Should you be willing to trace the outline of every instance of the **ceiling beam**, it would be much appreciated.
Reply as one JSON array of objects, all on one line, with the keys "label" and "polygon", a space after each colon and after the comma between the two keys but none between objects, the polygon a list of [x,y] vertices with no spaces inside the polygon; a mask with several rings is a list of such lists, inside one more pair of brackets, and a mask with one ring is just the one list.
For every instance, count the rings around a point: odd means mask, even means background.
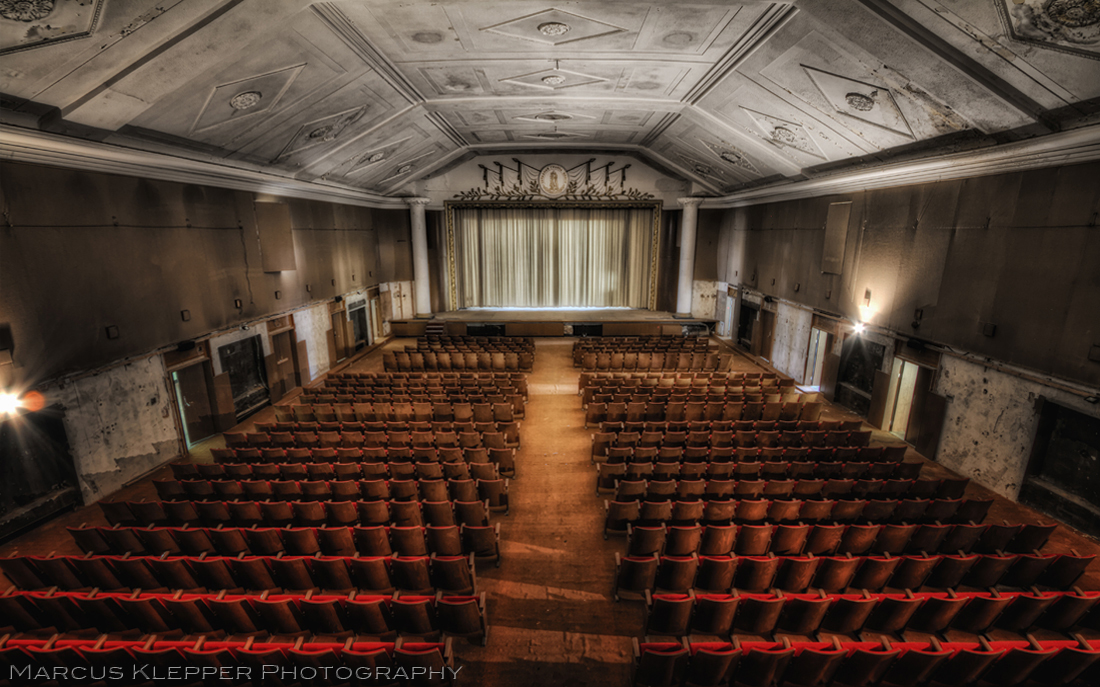
[{"label": "ceiling beam", "polygon": [[1034,169],[1065,166],[1100,160],[1100,123],[1092,126],[1035,138],[1026,141],[1009,143],[966,152],[941,155],[931,158],[846,171],[802,181],[772,185],[734,193],[706,201],[704,208],[731,208],[914,184],[967,178]]},{"label": "ceiling beam", "polygon": [[345,185],[304,181],[265,172],[230,165],[191,159],[4,125],[0,125],[0,160],[139,177],[181,183],[203,185],[303,199],[376,208],[408,208],[400,198],[388,197]]}]

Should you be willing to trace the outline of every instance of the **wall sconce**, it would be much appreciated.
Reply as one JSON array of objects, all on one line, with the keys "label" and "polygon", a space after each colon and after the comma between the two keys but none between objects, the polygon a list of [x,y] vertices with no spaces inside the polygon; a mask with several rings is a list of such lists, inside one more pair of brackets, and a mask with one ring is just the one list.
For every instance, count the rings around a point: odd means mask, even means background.
[{"label": "wall sconce", "polygon": [[234,302],[234,307],[238,309],[242,309],[243,305],[243,303],[241,299],[235,299]]},{"label": "wall sconce", "polygon": [[281,297],[281,291],[277,290],[274,292],[274,296],[276,300],[279,300]]},{"label": "wall sconce", "polygon": [[191,315],[189,310],[185,309],[180,311],[182,321],[187,322],[191,321]]},{"label": "wall sconce", "polygon": [[870,288],[866,289],[865,288],[865,292],[863,301],[863,305],[869,307],[870,305],[872,294]]},{"label": "wall sconce", "polygon": [[108,339],[113,340],[118,339],[120,335],[118,327],[113,325],[111,325],[106,327],[106,335]]}]

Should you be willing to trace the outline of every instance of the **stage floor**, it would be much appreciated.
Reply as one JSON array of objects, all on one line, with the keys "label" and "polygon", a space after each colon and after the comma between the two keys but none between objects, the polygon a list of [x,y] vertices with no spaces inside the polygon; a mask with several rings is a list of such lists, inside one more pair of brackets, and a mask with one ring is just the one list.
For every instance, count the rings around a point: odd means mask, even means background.
[{"label": "stage floor", "polygon": [[433,320],[448,322],[472,322],[476,323],[521,322],[586,323],[591,322],[608,323],[631,322],[660,323],[711,322],[716,320],[704,318],[677,318],[672,312],[654,311],[639,309],[608,308],[610,309],[573,309],[569,310],[529,309],[481,309],[452,311],[433,314]]}]

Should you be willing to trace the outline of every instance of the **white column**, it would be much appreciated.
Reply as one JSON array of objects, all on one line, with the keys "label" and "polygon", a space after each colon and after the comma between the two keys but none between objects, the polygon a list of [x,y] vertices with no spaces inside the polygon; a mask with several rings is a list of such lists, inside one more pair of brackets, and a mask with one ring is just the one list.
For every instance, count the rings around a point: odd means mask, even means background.
[{"label": "white column", "polygon": [[428,198],[419,197],[405,198],[405,202],[410,206],[411,218],[411,230],[414,276],[415,312],[417,316],[431,316],[429,266],[426,231],[425,210],[425,205],[429,202]]},{"label": "white column", "polygon": [[678,203],[683,207],[680,228],[680,253],[677,294],[676,315],[690,316],[691,310],[696,240],[696,232],[698,207],[704,199],[690,197],[678,199]]}]

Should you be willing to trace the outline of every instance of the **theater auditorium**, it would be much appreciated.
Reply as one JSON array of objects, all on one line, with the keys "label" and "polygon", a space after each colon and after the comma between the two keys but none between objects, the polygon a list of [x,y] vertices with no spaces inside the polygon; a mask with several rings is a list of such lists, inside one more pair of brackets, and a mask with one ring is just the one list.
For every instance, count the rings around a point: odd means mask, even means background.
[{"label": "theater auditorium", "polygon": [[1100,4],[1093,0],[564,0],[0,0],[0,685],[116,686],[857,687],[1100,685],[1100,37]]}]

